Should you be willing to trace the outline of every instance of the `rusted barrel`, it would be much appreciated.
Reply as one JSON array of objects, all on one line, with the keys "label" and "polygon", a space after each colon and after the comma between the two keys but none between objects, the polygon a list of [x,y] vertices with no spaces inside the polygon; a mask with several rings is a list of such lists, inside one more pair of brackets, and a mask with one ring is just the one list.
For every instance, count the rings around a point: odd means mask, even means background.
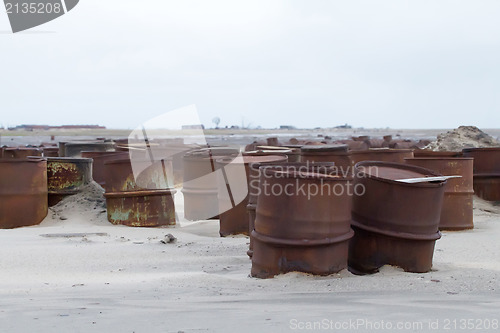
[{"label": "rusted barrel", "polygon": [[392,149],[382,148],[380,149],[372,149],[361,151],[355,151],[351,152],[352,166],[359,162],[366,161],[378,161],[400,163],[404,163],[405,158],[413,158],[413,150],[407,149]]},{"label": "rusted barrel", "polygon": [[105,193],[107,209],[108,220],[113,224],[125,225],[135,227],[147,227],[170,226],[176,224],[174,199],[175,189],[166,189],[164,190],[140,190],[125,192],[117,192]]},{"label": "rusted barrel", "polygon": [[3,154],[3,158],[7,158],[24,159],[30,156],[42,156],[42,150],[37,148],[4,148]]},{"label": "rusted barrel", "polygon": [[59,157],[59,148],[57,147],[45,147],[41,150],[43,150],[43,156],[46,157]]},{"label": "rusted barrel", "polygon": [[157,161],[143,160],[131,160],[120,155],[116,158],[111,158],[104,162],[104,185],[107,193],[120,192],[126,192],[142,190],[165,190],[171,188],[171,172],[172,168],[170,160]]},{"label": "rusted barrel", "polygon": [[490,201],[500,201],[500,147],[494,148],[471,148],[463,149],[463,157],[470,157],[474,158],[474,190],[476,195],[485,200]]},{"label": "rusted barrel", "polygon": [[335,176],[320,172],[285,170],[280,166],[274,167],[262,167],[256,215],[255,228],[251,235],[253,239],[253,250],[251,276],[262,278],[270,278],[278,274],[297,271],[320,275],[328,275],[339,271],[347,267],[348,241],[353,235],[350,224],[352,197],[352,179]]},{"label": "rusted barrel", "polygon": [[30,159],[4,159],[0,160],[0,228],[4,229],[35,225],[40,223],[46,216],[48,212],[47,185],[47,163],[44,159],[38,158]]},{"label": "rusted barrel", "polygon": [[89,158],[93,159],[92,168],[92,176],[94,181],[95,181],[104,188],[106,183],[105,168],[104,163],[108,161],[120,159],[128,159],[128,152],[93,152],[81,151],[82,158]]},{"label": "rusted barrel", "polygon": [[92,181],[92,159],[79,158],[47,157],[48,199],[49,207],[56,204],[66,197],[80,192],[82,187],[88,184]]},{"label": "rusted barrel", "polygon": [[338,169],[340,171],[346,175],[350,175],[352,172],[352,166],[351,157],[347,145],[341,144],[343,145],[329,145],[307,146],[303,146],[301,149],[301,162],[333,162]]},{"label": "rusted barrel", "polygon": [[[220,229],[219,233],[223,237],[230,235],[242,234],[249,235],[249,222],[247,210],[248,200],[248,193],[250,185],[250,174],[249,167],[250,163],[269,164],[278,162],[283,163],[287,161],[287,155],[257,155],[252,156],[246,156],[234,158],[224,158],[216,160],[217,169],[221,169],[222,177],[218,177],[218,199],[220,215]],[[240,184],[232,184],[227,175],[237,174],[238,169],[244,169],[244,175],[245,179],[236,179],[235,182],[242,182],[246,180],[247,195],[241,201],[236,199],[237,197],[233,189]],[[229,191],[224,190],[229,188]]]},{"label": "rusted barrel", "polygon": [[[81,151],[114,151],[114,144],[111,142],[91,141],[83,142],[85,141],[80,142],[74,141],[76,142],[67,142],[63,143],[64,149],[64,157],[81,157]],[[61,156],[61,151],[60,154]]]},{"label": "rusted barrel", "polygon": [[253,239],[250,235],[254,229],[255,225],[257,203],[257,199],[260,189],[260,167],[270,165],[281,165],[284,169],[301,171],[318,171],[322,173],[333,172],[330,169],[334,167],[334,162],[289,162],[285,163],[281,162],[274,162],[272,163],[251,163],[249,166],[249,183],[248,190],[249,192],[247,209],[249,221],[249,228],[250,240],[249,249],[246,254],[251,258],[253,255]]},{"label": "rusted barrel", "polygon": [[439,227],[440,230],[458,230],[471,229],[474,227],[473,222],[473,158],[466,158],[422,157],[420,158],[406,159],[406,163],[436,171],[441,174],[446,175],[458,175],[462,178],[453,178],[448,180],[445,188],[440,220]]},{"label": "rusted barrel", "polygon": [[184,178],[182,191],[184,198],[184,212],[186,220],[201,220],[213,218],[218,218],[219,215],[217,181],[217,173],[218,167],[215,163],[216,159],[228,156],[235,156],[239,153],[238,149],[225,147],[219,148],[212,147],[203,149],[195,150],[184,155],[184,159],[183,163],[184,167]]},{"label": "rusted barrel", "polygon": [[441,209],[446,181],[424,182],[410,184],[396,181],[402,179],[417,178],[440,175],[435,171],[407,164],[368,161],[358,163],[355,167],[355,175],[354,186],[361,186],[365,191],[364,195],[353,196],[352,224],[355,234],[349,245],[349,267],[352,272],[358,274],[372,273],[385,264],[398,266],[409,272],[428,272],[431,268],[435,241],[440,238],[439,225]]}]

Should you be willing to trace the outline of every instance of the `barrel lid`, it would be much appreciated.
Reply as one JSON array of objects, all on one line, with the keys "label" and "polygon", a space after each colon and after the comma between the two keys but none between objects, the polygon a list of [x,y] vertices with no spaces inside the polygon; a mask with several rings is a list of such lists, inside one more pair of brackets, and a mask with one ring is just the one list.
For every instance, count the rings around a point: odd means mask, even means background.
[{"label": "barrel lid", "polygon": [[396,180],[415,178],[429,177],[442,176],[438,173],[429,169],[424,168],[407,164],[387,162],[369,161],[364,161],[356,164],[355,166],[356,174],[361,178],[363,174],[371,178],[384,181],[393,182],[399,184],[410,185],[414,186],[443,185],[446,181],[439,181],[410,184],[399,182]]},{"label": "barrel lid", "polygon": [[347,152],[348,150],[348,145],[342,144],[338,144],[340,145],[305,145],[301,147],[302,152],[329,152],[338,151]]}]

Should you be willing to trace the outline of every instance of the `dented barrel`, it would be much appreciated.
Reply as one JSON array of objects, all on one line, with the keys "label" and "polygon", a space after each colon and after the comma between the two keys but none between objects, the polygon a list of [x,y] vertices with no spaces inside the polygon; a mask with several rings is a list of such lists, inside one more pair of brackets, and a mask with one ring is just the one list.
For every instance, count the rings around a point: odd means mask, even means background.
[{"label": "dented barrel", "polygon": [[0,228],[4,229],[35,225],[40,223],[46,216],[48,212],[47,185],[47,164],[46,160],[39,158],[34,158],[30,159],[0,159]]},{"label": "dented barrel", "polygon": [[264,166],[279,165],[287,169],[307,171],[327,171],[331,172],[334,166],[334,162],[289,162],[291,161],[284,162],[276,161],[278,162],[264,163],[249,163],[249,173],[248,171],[249,180],[248,193],[249,191],[247,208],[249,223],[249,228],[250,240],[249,249],[246,254],[251,258],[253,255],[253,239],[251,235],[252,231],[254,230],[258,195],[260,191],[260,175],[261,171],[260,168]]},{"label": "dented barrel", "polygon": [[348,240],[354,235],[350,225],[352,194],[352,179],[329,174],[329,172],[311,171],[301,171],[296,168],[277,166],[261,167],[260,182],[260,191],[257,201],[255,228],[252,232],[253,248],[251,275],[260,278],[270,278],[278,274],[297,271],[320,275],[326,275],[335,273],[347,267]]},{"label": "dented barrel", "polygon": [[176,224],[174,199],[175,189],[167,189],[165,190],[140,190],[124,192],[109,192],[104,194],[106,200],[108,221],[113,224],[124,225],[135,227],[147,227],[172,226]]},{"label": "dented barrel", "polygon": [[396,163],[366,161],[358,163],[355,167],[355,186],[362,186],[365,191],[364,195],[354,196],[352,212],[352,224],[355,234],[349,245],[349,269],[354,273],[363,274],[376,272],[382,266],[386,264],[398,266],[409,272],[428,272],[431,268],[435,241],[440,238],[439,225],[444,192],[446,181],[441,181],[410,183],[400,182],[399,180],[437,176],[441,174],[431,170],[411,165]]},{"label": "dented barrel", "polygon": [[457,175],[462,177],[448,179],[445,188],[440,220],[439,227],[440,230],[458,230],[471,229],[474,227],[473,222],[473,158],[437,157],[419,157],[421,158],[406,159],[406,163],[413,165],[422,167],[436,171],[441,174],[447,176]]}]

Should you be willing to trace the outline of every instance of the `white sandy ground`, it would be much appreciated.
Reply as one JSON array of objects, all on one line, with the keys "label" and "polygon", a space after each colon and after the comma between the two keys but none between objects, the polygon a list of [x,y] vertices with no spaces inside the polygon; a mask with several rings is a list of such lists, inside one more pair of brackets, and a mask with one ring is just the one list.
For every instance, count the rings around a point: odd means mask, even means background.
[{"label": "white sandy ground", "polygon": [[[466,331],[467,324],[477,332],[500,330],[500,231],[500,208],[475,198],[475,230],[459,232],[445,232],[436,245],[433,271],[425,274],[406,273],[397,268],[386,266],[379,273],[368,276],[354,276],[346,270],[327,277],[320,277],[299,273],[292,273],[265,280],[249,277],[251,262],[246,255],[248,237],[219,238],[217,221],[189,222],[181,219],[180,226],[173,228],[135,228],[111,225],[100,208],[68,202],[65,212],[52,213],[38,226],[0,231],[0,332],[250,332],[337,331],[365,332],[376,331],[405,331],[397,325],[406,325],[408,331],[426,332],[449,331]],[[106,233],[106,236],[62,237],[67,233]],[[178,238],[177,243],[163,244],[159,241],[169,232]],[[183,217],[182,196],[178,191],[176,198],[179,216]],[[57,234],[61,237],[43,237],[44,234]]]}]

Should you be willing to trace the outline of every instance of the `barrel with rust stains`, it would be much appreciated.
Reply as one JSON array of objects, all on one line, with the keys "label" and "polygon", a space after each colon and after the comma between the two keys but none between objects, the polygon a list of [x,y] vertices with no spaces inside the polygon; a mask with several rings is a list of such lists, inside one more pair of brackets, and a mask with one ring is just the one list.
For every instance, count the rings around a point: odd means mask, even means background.
[{"label": "barrel with rust stains", "polygon": [[47,157],[47,170],[48,192],[48,198],[49,206],[52,206],[56,204],[66,197],[79,193],[82,187],[89,184],[92,180],[92,159],[82,158],[56,157]]},{"label": "barrel with rust stains", "polygon": [[355,151],[351,152],[351,158],[353,167],[356,163],[364,161],[378,161],[398,163],[404,163],[406,158],[413,158],[413,150],[409,149],[395,149],[381,148],[379,149],[371,149],[360,151]]},{"label": "barrel with rust stains", "polygon": [[105,193],[108,221],[113,224],[124,225],[135,227],[147,227],[172,226],[176,224],[174,199],[175,189],[165,189],[163,190],[139,190],[124,192],[111,192]]},{"label": "barrel with rust stains", "polygon": [[352,168],[351,155],[349,151],[347,145],[342,144],[340,145],[327,145],[305,146],[301,147],[301,162],[333,162],[338,169],[346,175],[352,174]]},{"label": "barrel with rust stains", "polygon": [[474,190],[476,195],[485,200],[490,201],[500,201],[500,147],[495,147],[491,148],[469,148],[463,149],[463,157],[470,157],[474,158]]},{"label": "barrel with rust stains", "polygon": [[47,185],[47,163],[44,159],[38,158],[30,159],[0,159],[0,228],[4,229],[35,225],[40,223],[46,216],[48,212]]},{"label": "barrel with rust stains", "polygon": [[431,268],[435,241],[440,238],[439,225],[444,192],[446,181],[424,182],[410,184],[396,181],[402,179],[438,176],[441,174],[431,170],[407,164],[365,161],[358,163],[355,167],[354,187],[364,189],[363,195],[355,195],[353,199],[352,224],[355,234],[349,245],[349,269],[355,274],[363,274],[376,272],[382,266],[386,264],[398,266],[409,272],[428,272]]},{"label": "barrel with rust stains", "polygon": [[249,221],[249,228],[250,240],[249,249],[246,254],[251,258],[253,255],[253,239],[251,234],[254,229],[255,224],[257,201],[260,185],[260,168],[264,166],[274,165],[278,165],[285,170],[304,171],[318,171],[323,173],[328,172],[333,172],[330,169],[334,167],[334,162],[291,162],[287,162],[259,163],[249,163],[249,183],[248,190],[249,192],[247,209]]},{"label": "barrel with rust stains", "polygon": [[[287,155],[245,155],[241,157],[232,158],[230,157],[216,160],[217,169],[220,169],[222,174],[218,178],[218,198],[220,222],[220,230],[219,232],[222,237],[239,234],[249,235],[249,222],[247,208],[249,201],[250,174],[249,167],[250,163],[258,163],[262,165],[276,163],[283,163],[287,161]],[[245,195],[240,197],[234,192],[239,190],[246,191]],[[231,178],[231,175],[239,174],[241,178]]]},{"label": "barrel with rust stains", "polygon": [[114,151],[105,152],[93,151],[81,151],[82,158],[93,158],[92,169],[92,176],[94,181],[95,181],[105,189],[106,180],[105,173],[105,169],[104,162],[120,159],[127,159],[129,155],[128,156],[128,152]]},{"label": "barrel with rust stains", "polygon": [[406,163],[422,167],[436,171],[441,174],[446,176],[457,175],[462,178],[456,178],[448,179],[445,188],[440,220],[439,227],[440,230],[458,230],[471,229],[474,227],[473,222],[473,158],[433,157],[419,157],[421,158],[406,159]]},{"label": "barrel with rust stains", "polygon": [[3,154],[3,158],[9,158],[22,159],[26,158],[30,156],[42,156],[42,150],[38,148],[4,148]]},{"label": "barrel with rust stains", "polygon": [[326,275],[338,272],[347,267],[348,241],[354,235],[350,225],[352,198],[352,179],[315,171],[284,170],[280,167],[261,167],[260,191],[257,201],[255,228],[252,232],[253,248],[251,275],[260,278],[270,278],[278,274],[297,271],[320,275]]},{"label": "barrel with rust stains", "polygon": [[121,155],[104,161],[104,185],[106,192],[125,192],[141,190],[155,190],[168,189],[172,187],[172,161],[167,159],[158,161],[142,160],[131,160]]},{"label": "barrel with rust stains", "polygon": [[184,210],[185,218],[190,221],[218,218],[219,214],[217,179],[218,166],[216,164],[216,159],[228,156],[237,156],[239,153],[239,149],[226,147],[211,147],[192,151],[185,154],[183,159],[184,173],[183,187],[182,191],[184,199]]}]

